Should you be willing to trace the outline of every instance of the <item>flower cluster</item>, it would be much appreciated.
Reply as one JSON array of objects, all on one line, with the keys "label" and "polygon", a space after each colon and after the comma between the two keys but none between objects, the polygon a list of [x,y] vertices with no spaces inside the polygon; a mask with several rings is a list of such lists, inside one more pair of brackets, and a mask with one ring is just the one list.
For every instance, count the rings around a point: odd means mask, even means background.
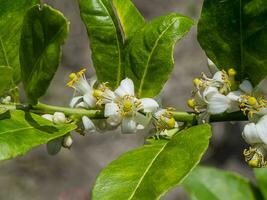
[{"label": "flower cluster", "polygon": [[223,70],[215,73],[212,78],[208,78],[205,74],[202,74],[201,78],[197,78],[193,81],[196,89],[192,92],[193,98],[188,100],[188,106],[190,107],[199,113],[199,121],[203,123],[208,122],[210,115],[215,115],[227,112],[229,113],[237,111],[241,111],[249,118],[249,123],[246,125],[242,134],[244,139],[252,147],[244,150],[245,161],[252,167],[262,167],[267,166],[265,159],[267,151],[267,102],[264,96],[259,89],[253,87],[251,83],[247,80],[242,81],[239,85],[235,80],[236,73],[234,69],[229,69],[227,73]]},{"label": "flower cluster", "polygon": [[[164,130],[173,128],[178,126],[174,119],[170,110],[160,109],[158,104],[153,98],[137,98],[135,94],[134,82],[131,79],[127,78],[121,81],[120,85],[113,91],[108,87],[108,83],[98,83],[95,77],[87,81],[85,74],[85,69],[78,72],[70,74],[70,80],[67,85],[75,90],[74,96],[69,105],[74,108],[95,109],[103,109],[104,111],[105,123],[114,128],[121,126],[122,133],[134,133],[138,130],[144,129],[146,127],[153,121],[159,134],[164,132]],[[83,116],[82,120],[85,130],[91,132],[95,131],[97,127],[87,116]]]}]

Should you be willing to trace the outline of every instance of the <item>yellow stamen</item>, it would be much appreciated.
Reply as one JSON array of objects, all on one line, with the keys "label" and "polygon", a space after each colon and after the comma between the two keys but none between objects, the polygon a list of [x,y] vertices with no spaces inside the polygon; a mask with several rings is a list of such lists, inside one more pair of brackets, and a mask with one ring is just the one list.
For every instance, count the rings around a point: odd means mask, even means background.
[{"label": "yellow stamen", "polygon": [[235,76],[237,72],[236,71],[236,70],[232,68],[231,67],[228,71],[229,76]]},{"label": "yellow stamen", "polygon": [[197,87],[201,84],[201,80],[199,78],[195,78],[193,81],[194,85]]},{"label": "yellow stamen", "polygon": [[167,123],[169,127],[170,128],[174,128],[175,126],[175,119],[174,118],[170,118]]},{"label": "yellow stamen", "polygon": [[257,104],[257,99],[255,97],[249,96],[247,99],[249,104],[252,105],[252,106]]},{"label": "yellow stamen", "polygon": [[132,106],[133,106],[131,101],[127,99],[125,101],[124,99],[123,110],[124,112],[128,112],[132,111]]},{"label": "yellow stamen", "polygon": [[71,79],[67,84],[68,87],[72,87],[78,80],[79,82],[79,79],[83,76],[86,71],[86,69],[85,68],[81,69],[79,72],[75,73],[71,73],[69,76],[69,79]]},{"label": "yellow stamen", "polygon": [[189,99],[187,102],[188,107],[192,108],[193,110],[195,108],[196,104],[195,99]]},{"label": "yellow stamen", "polygon": [[95,90],[93,90],[93,96],[98,99],[102,97],[103,93],[101,90],[97,89]]}]

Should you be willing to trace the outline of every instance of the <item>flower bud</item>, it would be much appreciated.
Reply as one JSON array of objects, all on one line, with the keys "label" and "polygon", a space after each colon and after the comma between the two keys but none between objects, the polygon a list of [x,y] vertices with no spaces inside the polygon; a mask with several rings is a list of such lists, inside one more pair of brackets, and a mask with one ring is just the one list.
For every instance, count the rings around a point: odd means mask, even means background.
[{"label": "flower bud", "polygon": [[64,137],[63,141],[62,146],[69,149],[71,148],[73,141],[72,137],[70,136],[72,135],[67,135],[69,136]]},{"label": "flower bud", "polygon": [[50,114],[45,114],[43,115],[42,116],[42,117],[52,122],[53,122],[54,116]]},{"label": "flower bud", "polygon": [[53,122],[56,124],[61,124],[66,123],[67,120],[64,113],[60,112],[55,112],[54,115]]}]

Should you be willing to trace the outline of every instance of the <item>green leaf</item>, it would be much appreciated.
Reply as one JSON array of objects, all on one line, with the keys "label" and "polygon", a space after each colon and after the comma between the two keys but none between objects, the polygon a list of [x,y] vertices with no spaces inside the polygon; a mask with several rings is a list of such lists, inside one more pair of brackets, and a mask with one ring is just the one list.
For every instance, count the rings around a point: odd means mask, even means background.
[{"label": "green leaf", "polygon": [[257,181],[257,185],[261,192],[265,200],[266,198],[267,200],[267,169],[265,168],[260,168],[258,169],[254,169],[254,173]]},{"label": "green leaf", "polygon": [[254,193],[255,188],[253,186],[248,180],[234,173],[227,172],[220,170],[212,168],[204,167],[197,167],[185,180],[183,183],[184,188],[190,195],[191,199],[198,200],[252,200],[257,199]]},{"label": "green leaf", "polygon": [[123,155],[113,162],[102,171],[98,177],[93,190],[92,196],[94,200],[119,199],[139,199],[157,199],[164,194],[170,189],[180,183],[192,169],[197,165],[208,146],[211,133],[210,132],[210,126],[206,124],[197,126],[178,132],[170,141],[166,140],[157,140],[152,143],[138,149],[129,152]]},{"label": "green leaf", "polygon": [[24,20],[21,37],[20,56],[23,83],[28,98],[32,104],[37,104],[38,98],[44,95],[58,67],[61,57],[61,46],[64,42],[68,34],[68,22],[65,18],[62,13],[46,5],[45,5],[40,9],[40,5],[36,5],[29,10],[26,15]]},{"label": "green leaf", "polygon": [[42,144],[48,143],[50,141],[60,137],[67,134],[76,128],[76,125],[70,124],[55,125],[51,122],[37,115],[26,112],[20,111],[10,111],[10,116],[0,120],[0,160],[4,160],[12,158],[24,154],[31,149]]},{"label": "green leaf", "polygon": [[245,78],[249,78],[255,86],[267,75],[267,25],[266,27],[267,19],[267,0],[248,0],[244,1],[238,0],[225,1],[217,0],[205,0],[203,5],[201,17],[198,26],[198,39],[202,47],[205,51],[208,57],[221,69],[235,68],[238,73],[238,79],[241,80]]},{"label": "green leaf", "polygon": [[135,33],[135,32],[139,30],[145,25],[145,21],[143,17],[134,5],[131,0],[113,0],[113,3],[115,8],[122,28],[124,33],[125,40],[127,40],[132,37]]},{"label": "green leaf", "polygon": [[9,66],[13,68],[14,70],[13,78],[15,83],[18,83],[20,80],[20,75],[21,77],[20,70],[19,53],[20,39],[21,29],[23,21],[23,18],[27,10],[40,1],[36,0],[19,0],[21,1],[13,0],[0,0],[0,39],[0,65]]},{"label": "green leaf", "polygon": [[11,67],[5,66],[0,66],[0,97],[6,90],[11,88],[13,84],[13,69]]},{"label": "green leaf", "polygon": [[139,97],[154,97],[159,93],[167,80],[174,66],[173,51],[175,43],[185,35],[193,24],[193,22],[190,18],[182,16],[178,14],[171,14],[169,15],[160,17],[146,24],[143,29],[139,30],[131,40],[127,48],[127,56],[126,75],[134,81],[136,87],[137,93]]},{"label": "green leaf", "polygon": [[113,9],[111,0],[80,0],[80,10],[82,19],[86,27],[89,39],[92,56],[93,63],[97,76],[98,80],[101,82],[109,82],[109,85],[112,89],[118,86],[124,74],[123,63],[123,57],[124,57],[122,49],[123,44],[119,26]]}]

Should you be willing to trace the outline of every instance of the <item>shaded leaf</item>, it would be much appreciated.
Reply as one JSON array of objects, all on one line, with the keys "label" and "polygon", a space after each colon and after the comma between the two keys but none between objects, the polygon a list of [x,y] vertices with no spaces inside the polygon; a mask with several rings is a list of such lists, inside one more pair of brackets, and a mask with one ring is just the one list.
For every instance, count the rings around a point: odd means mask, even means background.
[{"label": "shaded leaf", "polygon": [[56,10],[46,5],[45,5],[40,9],[40,5],[38,5],[31,8],[27,13],[24,20],[21,37],[20,56],[23,83],[28,98],[32,104],[36,104],[39,97],[43,96],[48,88],[51,81],[59,65],[61,57],[61,46],[64,42],[67,36],[68,32],[68,23],[63,14]]},{"label": "shaded leaf", "polygon": [[109,82],[109,85],[112,89],[118,86],[124,74],[123,63],[122,38],[116,16],[113,10],[111,0],[80,0],[80,10],[81,16],[87,30],[88,35],[92,54],[93,65],[95,69],[97,77],[100,82]]},{"label": "shaded leaf", "polygon": [[215,0],[205,0],[203,5],[201,17],[198,26],[198,39],[202,47],[205,51],[208,57],[221,69],[235,68],[238,72],[238,79],[241,80],[248,78],[252,81],[254,85],[258,84],[267,74],[267,25],[266,27],[267,19],[267,1],[263,0],[242,0],[244,1],[236,0],[227,1]]},{"label": "shaded leaf", "polygon": [[10,89],[13,85],[13,69],[11,67],[5,66],[0,66],[0,96],[8,89]]},{"label": "shaded leaf", "polygon": [[265,200],[266,198],[267,200],[267,169],[265,168],[260,168],[258,169],[254,169],[254,173],[257,181],[257,185],[261,192]]},{"label": "shaded leaf", "polygon": [[19,0],[21,1],[13,0],[0,0],[0,57],[0,65],[8,66],[12,67],[14,71],[13,78],[15,83],[18,83],[20,80],[20,75],[21,77],[20,70],[19,53],[20,39],[21,29],[23,21],[24,16],[27,10],[40,1],[36,0]]},{"label": "shaded leaf", "polygon": [[4,160],[12,158],[24,154],[28,151],[35,147],[48,142],[55,139],[67,134],[76,128],[76,125],[70,124],[55,125],[51,122],[37,115],[21,111],[10,111],[10,115],[9,118],[5,118],[0,120],[0,160]]},{"label": "shaded leaf", "polygon": [[145,25],[145,21],[143,17],[134,5],[131,0],[113,0],[113,3],[115,8],[124,33],[124,37],[126,41],[127,40],[132,37],[135,33],[135,32],[139,30]]},{"label": "shaded leaf", "polygon": [[255,188],[253,186],[248,180],[234,173],[227,172],[213,168],[201,167],[197,167],[185,180],[183,183],[184,189],[190,194],[191,199],[198,200],[226,200],[224,199],[231,200],[252,200],[257,199],[254,193]]},{"label": "shaded leaf", "polygon": [[127,56],[126,75],[134,81],[136,87],[137,93],[139,97],[154,97],[160,92],[165,83],[168,79],[174,65],[173,52],[175,43],[184,36],[190,29],[194,22],[190,18],[182,16],[178,14],[170,14],[170,15],[159,17],[148,23],[142,29],[137,32],[130,42],[127,48]]},{"label": "shaded leaf", "polygon": [[170,141],[166,140],[157,140],[145,146],[127,153],[123,155],[106,167],[100,174],[93,189],[93,194],[92,196],[94,200],[117,199],[157,199],[164,194],[171,188],[179,184],[192,169],[197,165],[208,146],[211,133],[210,132],[210,126],[206,124],[193,127],[182,131],[176,134]]}]

